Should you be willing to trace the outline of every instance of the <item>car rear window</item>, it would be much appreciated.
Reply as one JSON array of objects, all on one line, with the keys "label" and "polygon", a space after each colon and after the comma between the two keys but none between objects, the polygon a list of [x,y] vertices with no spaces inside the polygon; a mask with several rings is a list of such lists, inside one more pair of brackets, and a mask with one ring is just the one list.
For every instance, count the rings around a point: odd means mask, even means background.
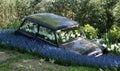
[{"label": "car rear window", "polygon": [[38,25],[30,21],[26,20],[22,26],[21,25],[20,29],[30,33],[33,34],[37,33],[38,32],[37,29]]}]

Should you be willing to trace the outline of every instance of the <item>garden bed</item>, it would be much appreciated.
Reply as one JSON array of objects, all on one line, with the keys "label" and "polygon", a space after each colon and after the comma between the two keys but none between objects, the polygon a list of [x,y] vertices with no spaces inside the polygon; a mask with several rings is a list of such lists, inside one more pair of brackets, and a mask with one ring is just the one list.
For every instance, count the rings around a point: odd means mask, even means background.
[{"label": "garden bed", "polygon": [[119,67],[120,65],[120,55],[110,54],[105,54],[101,56],[97,57],[91,56],[81,55],[76,53],[72,51],[61,49],[63,48],[58,48],[54,46],[47,44],[45,43],[47,42],[39,41],[39,42],[32,39],[27,38],[23,36],[18,36],[17,34],[17,36],[13,34],[15,30],[13,29],[8,29],[6,30],[1,30],[0,33],[0,44],[7,44],[17,47],[27,50],[29,52],[36,52],[44,55],[51,58],[57,59],[63,61],[75,62],[81,65],[90,65],[94,66],[107,67],[107,66],[114,67]]}]

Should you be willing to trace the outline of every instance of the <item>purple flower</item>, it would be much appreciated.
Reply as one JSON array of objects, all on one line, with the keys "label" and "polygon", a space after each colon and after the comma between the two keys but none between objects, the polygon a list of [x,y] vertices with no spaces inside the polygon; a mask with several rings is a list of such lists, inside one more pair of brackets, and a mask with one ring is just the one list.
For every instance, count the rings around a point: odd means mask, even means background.
[{"label": "purple flower", "polygon": [[13,46],[15,46],[26,49],[27,51],[31,51],[41,53],[44,55],[48,56],[49,57],[63,60],[72,61],[76,62],[82,65],[82,64],[86,65],[99,66],[104,67],[109,66],[113,67],[114,66],[120,66],[120,55],[110,54],[105,54],[101,56],[97,57],[91,56],[82,55],[78,54],[73,51],[66,50],[62,48],[58,48],[54,46],[50,45],[45,42],[41,41],[37,41],[32,39],[27,38],[23,36],[15,35],[13,34],[15,30],[13,29],[8,29],[6,30],[0,30],[0,44],[9,44]]}]

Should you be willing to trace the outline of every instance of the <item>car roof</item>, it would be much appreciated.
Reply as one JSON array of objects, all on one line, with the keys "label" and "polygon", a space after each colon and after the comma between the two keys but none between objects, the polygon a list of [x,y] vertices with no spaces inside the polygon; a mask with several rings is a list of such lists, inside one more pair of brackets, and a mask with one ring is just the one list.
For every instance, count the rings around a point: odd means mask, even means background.
[{"label": "car roof", "polygon": [[73,27],[74,26],[78,26],[79,25],[78,22],[72,20],[65,17],[60,16],[52,13],[37,13],[39,14],[34,14],[27,17],[25,18],[27,19],[36,20],[33,22],[37,22],[37,24],[42,25],[53,30],[57,30],[65,28]]}]

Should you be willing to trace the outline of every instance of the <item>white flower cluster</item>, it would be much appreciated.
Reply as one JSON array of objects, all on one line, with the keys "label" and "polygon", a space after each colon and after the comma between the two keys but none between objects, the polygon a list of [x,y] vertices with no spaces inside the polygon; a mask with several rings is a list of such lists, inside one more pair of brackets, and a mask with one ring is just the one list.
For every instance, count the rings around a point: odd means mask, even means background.
[{"label": "white flower cluster", "polygon": [[[107,48],[108,51],[112,51],[116,53],[120,53],[120,43],[110,44],[108,44],[102,43],[103,46]],[[102,41],[104,41],[104,39],[97,39],[95,40],[99,43]]]},{"label": "white flower cluster", "polygon": [[80,36],[80,33],[76,32],[78,31],[73,32],[72,30],[64,31],[59,30],[58,32],[57,30],[57,36],[59,41],[61,38],[61,42],[60,43],[68,41],[77,37]]},{"label": "white flower cluster", "polygon": [[27,31],[25,32],[33,33],[33,34],[37,33],[37,25],[33,25],[33,23],[29,23],[31,24],[26,24],[19,28],[21,29]]},{"label": "white flower cluster", "polygon": [[107,49],[110,51],[115,51],[120,53],[120,43],[116,44],[109,45],[111,46]]}]

